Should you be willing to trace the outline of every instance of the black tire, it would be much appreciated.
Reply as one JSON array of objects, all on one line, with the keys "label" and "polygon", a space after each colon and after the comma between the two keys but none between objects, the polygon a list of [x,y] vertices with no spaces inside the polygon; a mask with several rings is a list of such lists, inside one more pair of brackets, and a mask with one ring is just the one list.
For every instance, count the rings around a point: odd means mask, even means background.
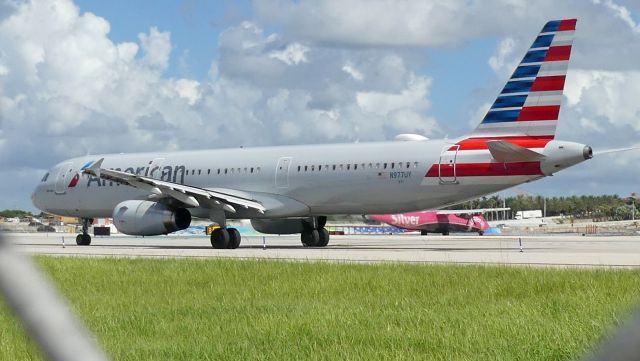
[{"label": "black tire", "polygon": [[86,246],[90,245],[91,241],[91,236],[87,234],[86,235],[82,234],[78,234],[76,238],[76,244],[80,246]]},{"label": "black tire", "polygon": [[421,230],[421,234],[422,236],[426,236],[428,235],[428,231],[424,230]]},{"label": "black tire", "polygon": [[322,228],[318,230],[319,234],[319,240],[317,246],[320,247],[324,247],[328,245],[330,238],[329,232],[324,228]]},{"label": "black tire", "polygon": [[443,232],[442,233],[443,236],[448,236],[449,235],[449,231],[445,231]]},{"label": "black tire", "polygon": [[301,240],[304,246],[307,247],[317,247],[320,239],[319,232],[318,230],[314,229],[302,232],[301,236]]},{"label": "black tire", "polygon": [[484,235],[484,231],[480,231],[478,232],[479,236],[483,236]]},{"label": "black tire", "polygon": [[227,249],[229,245],[230,237],[229,232],[224,228],[217,228],[211,235],[211,243],[214,249]]},{"label": "black tire", "polygon": [[301,234],[301,241],[304,247],[309,247],[310,245],[310,231],[303,231]]},{"label": "black tire", "polygon": [[229,234],[229,239],[228,248],[230,249],[234,249],[238,248],[241,242],[241,237],[240,233],[237,229],[233,228],[227,228],[227,230]]}]

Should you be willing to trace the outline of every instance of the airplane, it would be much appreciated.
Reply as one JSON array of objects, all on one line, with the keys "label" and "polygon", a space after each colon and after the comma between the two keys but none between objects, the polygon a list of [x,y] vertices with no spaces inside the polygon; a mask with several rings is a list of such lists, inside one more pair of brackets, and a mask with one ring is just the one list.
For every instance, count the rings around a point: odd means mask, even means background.
[{"label": "airplane", "polygon": [[189,227],[192,217],[208,219],[220,226],[211,235],[211,244],[215,249],[236,248],[241,244],[241,236],[237,229],[225,226],[227,219],[248,219],[257,231],[269,234],[301,234],[302,245],[310,247],[325,247],[330,239],[325,227],[327,215],[348,214],[385,214],[440,208],[543,178],[593,157],[592,148],[586,144],[556,140],[555,134],[576,23],[576,18],[547,22],[483,119],[473,132],[460,138],[431,140],[419,135],[400,135],[395,141],[360,143],[243,148],[151,153],[90,155],[62,161],[47,172],[32,194],[32,203],[43,212],[82,218],[83,228],[76,238],[77,245],[89,245],[92,241],[87,229],[92,218],[111,217],[119,231],[126,234],[148,236],[166,234]]},{"label": "airplane", "polygon": [[422,236],[430,233],[440,233],[447,236],[451,232],[476,232],[481,236],[490,226],[482,214],[487,212],[508,210],[510,208],[492,208],[490,209],[460,210],[428,210],[395,214],[380,214],[366,215],[365,218],[385,223],[403,229],[420,231]]}]

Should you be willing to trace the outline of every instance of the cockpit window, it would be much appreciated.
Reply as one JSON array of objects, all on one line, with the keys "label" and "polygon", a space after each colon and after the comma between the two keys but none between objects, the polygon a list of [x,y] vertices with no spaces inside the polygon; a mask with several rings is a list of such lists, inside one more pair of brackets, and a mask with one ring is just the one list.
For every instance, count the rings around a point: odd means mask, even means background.
[{"label": "cockpit window", "polygon": [[43,177],[41,180],[41,182],[43,182],[47,181],[49,175],[48,171]]}]

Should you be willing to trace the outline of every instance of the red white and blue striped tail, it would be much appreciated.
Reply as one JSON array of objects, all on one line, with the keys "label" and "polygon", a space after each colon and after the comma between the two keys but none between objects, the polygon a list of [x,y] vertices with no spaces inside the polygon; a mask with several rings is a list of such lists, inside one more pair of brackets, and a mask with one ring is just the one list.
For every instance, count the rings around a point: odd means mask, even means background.
[{"label": "red white and blue striped tail", "polygon": [[560,109],[565,81],[577,19],[567,19],[547,22],[541,31],[480,124],[472,135],[481,137],[502,136],[532,137],[554,139]]}]

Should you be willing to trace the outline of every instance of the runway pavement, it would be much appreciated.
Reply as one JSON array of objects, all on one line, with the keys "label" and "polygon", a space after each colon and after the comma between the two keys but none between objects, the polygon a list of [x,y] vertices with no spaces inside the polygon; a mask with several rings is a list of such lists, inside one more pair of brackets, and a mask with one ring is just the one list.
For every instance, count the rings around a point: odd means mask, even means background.
[{"label": "runway pavement", "polygon": [[332,236],[330,244],[325,248],[303,248],[297,236],[264,236],[267,248],[263,248],[263,236],[245,236],[239,249],[232,250],[213,250],[206,236],[181,236],[133,237],[127,236],[93,237],[92,246],[77,246],[73,234],[50,233],[46,234],[10,234],[5,236],[16,244],[19,251],[34,254],[69,256],[146,257],[175,258],[218,258],[312,260],[323,260],[357,262],[407,262],[430,263],[497,264],[549,266],[640,267],[640,236],[587,236],[575,235],[522,237],[522,253],[517,236],[479,236],[475,235],[429,236],[409,235]]}]

